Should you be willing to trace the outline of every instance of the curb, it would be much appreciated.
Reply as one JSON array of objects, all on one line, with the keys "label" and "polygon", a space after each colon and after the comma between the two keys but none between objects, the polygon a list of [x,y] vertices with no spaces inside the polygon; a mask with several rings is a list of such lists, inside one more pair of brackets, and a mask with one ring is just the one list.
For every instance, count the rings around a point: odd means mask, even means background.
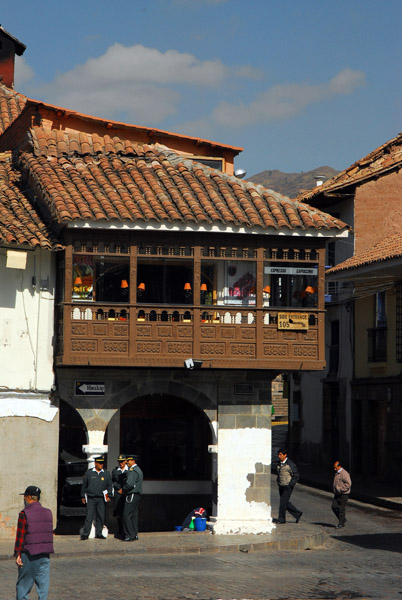
[{"label": "curb", "polygon": [[[315,534],[310,534],[299,537],[280,540],[275,540],[263,542],[228,544],[220,546],[215,545],[174,547],[170,546],[133,548],[96,550],[72,552],[68,551],[64,551],[56,552],[51,559],[64,558],[73,558],[97,556],[127,555],[190,554],[219,553],[230,553],[243,552],[243,553],[274,550],[304,550],[321,547],[323,546],[328,536],[323,531]],[[14,554],[1,554],[0,561],[12,559]]]},{"label": "curb", "polygon": [[[402,503],[393,501],[386,498],[372,496],[359,492],[352,492],[350,495],[350,500],[355,500],[362,503],[398,511],[402,513]],[[316,489],[328,492],[333,494],[332,486],[315,480],[311,480],[306,478],[301,477],[299,481],[303,485]]]}]

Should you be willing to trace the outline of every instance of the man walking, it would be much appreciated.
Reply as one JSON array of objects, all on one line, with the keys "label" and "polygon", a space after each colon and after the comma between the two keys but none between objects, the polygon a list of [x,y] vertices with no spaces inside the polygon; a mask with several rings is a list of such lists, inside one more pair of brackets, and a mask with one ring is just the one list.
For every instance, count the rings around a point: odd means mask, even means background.
[{"label": "man walking", "polygon": [[332,503],[332,509],[338,520],[337,528],[344,528],[346,521],[345,515],[346,511],[346,504],[349,498],[352,482],[349,474],[342,466],[338,460],[334,464],[334,468],[335,472],[333,484],[334,497]]},{"label": "man walking", "polygon": [[123,514],[125,502],[125,496],[119,493],[123,486],[127,478],[128,468],[126,460],[126,455],[120,454],[117,459],[119,466],[114,468],[111,475],[113,484],[114,492],[113,503],[114,507],[113,514],[116,517],[118,525],[118,530],[115,537],[123,537]]},{"label": "man walking", "polygon": [[18,569],[18,577],[16,587],[16,600],[27,600],[34,583],[39,600],[47,600],[48,596],[50,573],[50,560],[49,555],[54,552],[53,545],[53,520],[51,510],[41,506],[39,501],[41,490],[36,486],[28,486],[23,494],[25,507],[19,514],[14,552]]},{"label": "man walking", "polygon": [[143,475],[142,471],[135,461],[138,459],[138,455],[129,454],[127,457],[128,472],[126,481],[118,494],[125,494],[125,502],[123,515],[124,533],[123,541],[128,542],[138,540],[138,516],[140,497],[142,490]]},{"label": "man walking", "polygon": [[92,523],[95,517],[95,537],[99,539],[106,539],[103,533],[103,529],[105,522],[105,509],[106,503],[110,501],[113,491],[111,476],[109,472],[103,469],[105,460],[103,456],[99,456],[94,459],[95,467],[86,472],[81,489],[82,504],[86,504],[86,516],[84,526],[80,538],[82,540],[87,540],[91,529]]},{"label": "man walking", "polygon": [[277,481],[279,488],[280,499],[279,514],[276,523],[281,524],[286,523],[286,510],[295,518],[297,524],[300,520],[302,513],[289,501],[295,485],[299,478],[299,474],[295,463],[288,458],[287,450],[281,448],[278,453],[279,463],[277,467]]}]

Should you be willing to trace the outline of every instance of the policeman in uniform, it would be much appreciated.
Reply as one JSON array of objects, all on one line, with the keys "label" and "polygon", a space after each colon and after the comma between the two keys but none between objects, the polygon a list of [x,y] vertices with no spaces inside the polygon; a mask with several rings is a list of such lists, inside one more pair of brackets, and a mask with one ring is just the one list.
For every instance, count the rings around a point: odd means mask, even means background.
[{"label": "policeman in uniform", "polygon": [[125,502],[123,514],[124,536],[123,541],[128,542],[138,540],[138,514],[140,497],[142,490],[143,475],[142,471],[136,462],[139,456],[132,454],[128,454],[127,459],[128,471],[126,481],[121,489],[118,493],[125,496]]},{"label": "policeman in uniform", "polygon": [[119,466],[114,468],[111,474],[114,491],[113,503],[114,507],[113,514],[117,519],[118,525],[118,531],[115,537],[122,537],[124,533],[123,526],[123,515],[125,500],[125,496],[119,493],[123,486],[127,478],[128,468],[125,454],[120,454],[117,459]]},{"label": "policeman in uniform", "polygon": [[93,459],[95,464],[94,469],[89,469],[84,476],[81,492],[82,503],[86,505],[86,516],[84,526],[80,538],[82,540],[87,540],[91,529],[92,523],[95,517],[95,530],[96,538],[101,539],[106,539],[102,533],[105,522],[105,504],[111,500],[113,489],[111,477],[109,472],[104,470],[105,457],[99,456]]}]

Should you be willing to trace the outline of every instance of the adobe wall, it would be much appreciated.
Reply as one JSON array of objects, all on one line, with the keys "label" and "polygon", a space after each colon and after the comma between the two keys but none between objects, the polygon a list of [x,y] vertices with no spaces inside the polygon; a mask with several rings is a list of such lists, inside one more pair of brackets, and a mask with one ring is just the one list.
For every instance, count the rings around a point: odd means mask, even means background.
[{"label": "adobe wall", "polygon": [[[24,509],[23,496],[19,495],[29,485],[36,485],[42,490],[41,501],[42,505],[52,510],[54,526],[56,526],[57,496],[57,477],[59,422],[59,414],[57,408],[53,407],[44,399],[22,399],[20,406],[24,403],[26,416],[3,416],[4,410],[0,416],[0,438],[2,442],[2,450],[0,457],[0,539],[10,539],[10,554],[12,553],[19,510]],[[0,407],[3,407],[5,399],[1,398]],[[20,402],[15,398],[13,403],[16,405]]]},{"label": "adobe wall", "polygon": [[354,220],[355,242],[355,254],[359,253],[371,247],[385,238],[400,232],[402,224],[402,170],[383,176],[377,180],[372,180],[356,188],[355,197],[355,213]]}]

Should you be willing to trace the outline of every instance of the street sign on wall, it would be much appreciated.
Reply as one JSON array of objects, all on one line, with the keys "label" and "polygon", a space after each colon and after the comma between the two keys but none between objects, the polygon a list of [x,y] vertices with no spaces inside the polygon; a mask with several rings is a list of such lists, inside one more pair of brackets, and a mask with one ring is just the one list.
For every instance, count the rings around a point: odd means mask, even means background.
[{"label": "street sign on wall", "polygon": [[103,396],[105,393],[105,382],[81,381],[75,381],[75,396],[83,396],[81,395],[89,396]]}]

